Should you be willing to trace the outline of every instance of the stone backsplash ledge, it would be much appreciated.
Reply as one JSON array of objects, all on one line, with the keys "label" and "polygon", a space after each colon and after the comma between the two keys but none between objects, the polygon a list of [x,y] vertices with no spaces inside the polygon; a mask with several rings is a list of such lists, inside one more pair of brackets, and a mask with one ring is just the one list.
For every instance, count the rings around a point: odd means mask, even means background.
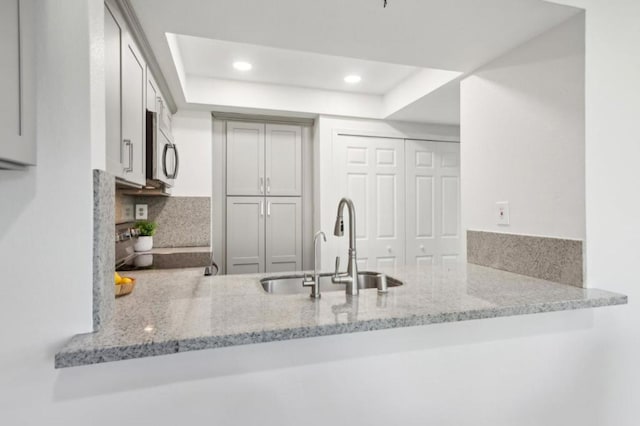
[{"label": "stone backsplash ledge", "polygon": [[135,196],[135,204],[148,204],[148,219],[158,223],[158,228],[154,240],[154,247],[204,247],[210,245],[211,231],[211,197],[184,197],[176,196],[166,197],[148,196]]},{"label": "stone backsplash ledge", "polygon": [[565,239],[469,230],[467,234],[467,262],[519,274],[580,287],[584,286],[583,273],[583,241]]}]

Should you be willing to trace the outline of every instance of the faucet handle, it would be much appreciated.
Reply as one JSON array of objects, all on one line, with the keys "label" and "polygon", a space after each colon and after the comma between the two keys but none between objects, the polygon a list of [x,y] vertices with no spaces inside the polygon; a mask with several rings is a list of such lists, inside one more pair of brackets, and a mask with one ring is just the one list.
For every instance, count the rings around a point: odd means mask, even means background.
[{"label": "faucet handle", "polygon": [[337,276],[339,273],[340,261],[340,257],[338,256],[336,256],[335,267],[335,275]]}]

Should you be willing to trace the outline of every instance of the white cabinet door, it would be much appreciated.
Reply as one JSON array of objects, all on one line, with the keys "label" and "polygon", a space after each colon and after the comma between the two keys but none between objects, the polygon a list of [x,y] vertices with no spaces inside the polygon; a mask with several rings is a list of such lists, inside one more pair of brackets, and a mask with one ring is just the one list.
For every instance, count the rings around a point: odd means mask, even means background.
[{"label": "white cabinet door", "polygon": [[298,271],[302,269],[302,226],[301,201],[299,197],[266,197],[266,272],[283,272]]},{"label": "white cabinet door", "polygon": [[146,83],[145,72],[146,66],[142,56],[129,35],[126,32],[123,36],[122,56],[122,134],[124,151],[123,162],[125,166],[124,177],[127,181],[140,185],[145,185],[146,181],[145,170],[145,143],[145,110],[146,100],[145,93]]},{"label": "white cabinet door", "polygon": [[265,199],[261,197],[227,197],[227,227],[226,231],[227,251],[227,274],[258,273],[265,271]]},{"label": "white cabinet door", "polygon": [[[357,221],[356,228],[358,265],[361,270],[374,269],[386,266],[403,265],[405,260],[404,185],[405,178],[404,163],[404,139],[399,139],[338,135],[334,143],[334,162],[339,178],[339,193],[352,199],[355,205]],[[346,252],[348,231],[345,228],[344,249],[340,249],[342,265],[347,265]],[[344,212],[345,226],[348,226],[348,213]]]},{"label": "white cabinet door", "polygon": [[406,140],[406,182],[407,186],[406,207],[407,264],[425,266],[457,261],[460,255],[461,245],[460,218],[460,157],[459,144],[438,142]]},{"label": "white cabinet door", "polygon": [[14,168],[26,165],[34,165],[36,161],[35,108],[35,42],[34,5],[32,0],[3,0],[0,4],[0,89],[0,156],[0,168]]},{"label": "white cabinet door", "polygon": [[147,78],[146,95],[146,109],[152,112],[158,112],[158,100],[160,96],[160,92],[156,82],[148,67],[147,66],[146,74]]},{"label": "white cabinet door", "polygon": [[227,122],[226,162],[227,172],[227,195],[237,196],[242,195],[264,195],[265,189],[264,167],[265,163],[264,135],[265,129],[264,124],[257,123]]},{"label": "white cabinet door", "polygon": [[302,139],[300,126],[288,125],[266,124],[265,159],[266,163],[265,172],[265,185],[266,195],[275,196],[300,196],[302,191]]},{"label": "white cabinet door", "polygon": [[104,17],[105,47],[105,80],[106,124],[106,170],[118,178],[124,177],[124,150],[122,134],[121,107],[121,51],[123,30],[109,8],[105,5]]}]

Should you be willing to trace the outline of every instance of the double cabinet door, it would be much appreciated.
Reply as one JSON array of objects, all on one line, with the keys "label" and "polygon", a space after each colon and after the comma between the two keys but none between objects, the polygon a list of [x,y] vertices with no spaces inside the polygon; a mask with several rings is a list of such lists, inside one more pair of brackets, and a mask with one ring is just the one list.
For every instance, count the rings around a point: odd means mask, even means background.
[{"label": "double cabinet door", "polygon": [[301,202],[300,197],[227,197],[227,254],[227,274],[297,271],[301,269],[302,263],[301,249],[302,241]]},{"label": "double cabinet door", "polygon": [[227,196],[300,196],[302,189],[302,139],[300,126],[290,125],[238,122],[227,122],[226,166],[227,170]]},{"label": "double cabinet door", "polygon": [[145,148],[146,140],[145,133],[146,85],[146,62],[131,37],[117,8],[110,3],[105,5],[105,74],[106,96],[106,144],[107,170],[121,180],[140,186],[146,184],[145,165]]}]

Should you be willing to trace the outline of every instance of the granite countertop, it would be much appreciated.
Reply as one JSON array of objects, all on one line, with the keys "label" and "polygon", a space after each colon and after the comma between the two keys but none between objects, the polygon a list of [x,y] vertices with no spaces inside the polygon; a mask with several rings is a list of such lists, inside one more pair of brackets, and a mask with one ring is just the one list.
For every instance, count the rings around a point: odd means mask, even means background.
[{"label": "granite countertop", "polygon": [[75,335],[55,357],[55,367],[59,368],[236,345],[439,323],[626,304],[627,296],[596,289],[584,289],[470,264],[460,264],[446,267],[402,267],[383,270],[390,276],[404,282],[403,286],[390,288],[388,294],[378,294],[375,289],[361,290],[359,296],[351,297],[340,291],[324,291],[321,299],[312,300],[307,294],[275,295],[265,293],[258,280],[270,274],[204,277],[202,268],[130,272],[126,274],[138,278],[134,293],[116,300],[114,314],[99,332]]}]

